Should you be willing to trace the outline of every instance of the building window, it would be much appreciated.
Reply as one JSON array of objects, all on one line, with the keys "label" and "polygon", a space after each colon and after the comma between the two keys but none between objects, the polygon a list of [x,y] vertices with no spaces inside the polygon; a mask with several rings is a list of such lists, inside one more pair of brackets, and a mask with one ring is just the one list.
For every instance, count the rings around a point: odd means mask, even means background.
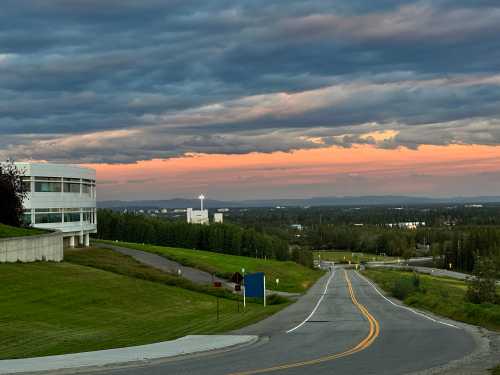
[{"label": "building window", "polygon": [[66,182],[63,184],[64,188],[64,192],[75,193],[80,193],[80,184],[78,183],[68,183]]},{"label": "building window", "polygon": [[61,209],[57,208],[51,208],[53,209],[46,208],[42,208],[40,209],[35,209],[35,224],[48,223],[62,223],[62,214]]},{"label": "building window", "polygon": [[80,222],[80,213],[78,212],[68,212],[64,213],[64,222]]},{"label": "building window", "polygon": [[35,216],[35,222],[36,224],[47,223],[62,223],[62,214],[60,213],[36,213]]},{"label": "building window", "polygon": [[32,224],[31,210],[24,210],[22,217],[22,223],[27,226]]},{"label": "building window", "polygon": [[83,214],[83,221],[89,223],[93,222],[92,221],[92,212],[90,211],[84,211]]},{"label": "building window", "polygon": [[87,195],[91,195],[91,186],[86,184],[83,184],[82,187],[82,193]]},{"label": "building window", "polygon": [[35,192],[61,192],[61,183],[59,182],[35,182]]}]

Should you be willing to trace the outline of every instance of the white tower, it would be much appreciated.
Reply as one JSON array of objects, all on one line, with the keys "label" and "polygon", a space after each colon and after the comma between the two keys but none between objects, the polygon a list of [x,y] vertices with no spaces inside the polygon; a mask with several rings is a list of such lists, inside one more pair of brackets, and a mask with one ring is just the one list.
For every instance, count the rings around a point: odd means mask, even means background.
[{"label": "white tower", "polygon": [[200,201],[201,209],[199,210],[203,211],[203,202],[205,198],[206,197],[202,194],[197,198],[201,200]]}]

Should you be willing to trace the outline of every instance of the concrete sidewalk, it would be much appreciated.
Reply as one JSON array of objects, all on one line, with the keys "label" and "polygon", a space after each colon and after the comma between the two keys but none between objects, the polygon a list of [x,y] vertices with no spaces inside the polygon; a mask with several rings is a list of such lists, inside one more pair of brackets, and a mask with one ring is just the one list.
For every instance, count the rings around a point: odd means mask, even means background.
[{"label": "concrete sidewalk", "polygon": [[0,360],[0,374],[8,374],[29,372],[50,371],[104,366],[114,364],[124,364],[130,362],[137,362],[205,352],[215,350],[225,349],[240,345],[253,343],[258,340],[258,336],[252,335],[190,335],[175,340],[146,345],[97,351],[62,355],[22,359]]}]

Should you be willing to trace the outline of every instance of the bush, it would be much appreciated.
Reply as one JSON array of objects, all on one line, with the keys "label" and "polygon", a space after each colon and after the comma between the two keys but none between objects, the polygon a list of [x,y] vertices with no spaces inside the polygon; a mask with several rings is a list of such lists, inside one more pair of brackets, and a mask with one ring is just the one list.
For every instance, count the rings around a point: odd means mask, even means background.
[{"label": "bush", "polygon": [[401,277],[395,281],[392,287],[391,294],[395,297],[401,300],[405,300],[409,295],[418,291],[420,286],[416,286],[416,279],[419,285],[419,278],[412,277],[412,278],[405,277]]},{"label": "bush", "polygon": [[22,180],[23,171],[20,171],[12,162],[0,163],[0,223],[16,227],[22,226],[23,201],[27,194],[23,185]]},{"label": "bush", "polygon": [[267,305],[277,305],[287,303],[290,301],[285,297],[281,296],[277,294],[272,294],[267,297],[266,302]]},{"label": "bush", "polygon": [[480,258],[478,257],[475,263],[473,277],[468,280],[468,288],[465,296],[467,301],[476,304],[489,303],[494,304],[498,302],[498,297],[496,294],[496,281],[495,276],[496,274],[495,265],[492,259],[488,258]]}]

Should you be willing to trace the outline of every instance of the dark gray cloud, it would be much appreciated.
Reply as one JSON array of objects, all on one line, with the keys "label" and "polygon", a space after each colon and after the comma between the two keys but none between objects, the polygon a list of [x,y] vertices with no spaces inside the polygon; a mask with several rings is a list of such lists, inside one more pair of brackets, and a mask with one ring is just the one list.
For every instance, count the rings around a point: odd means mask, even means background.
[{"label": "dark gray cloud", "polygon": [[[207,1],[57,0],[5,0],[0,15],[0,157],[29,158],[79,162],[126,162],[200,152],[219,153],[273,152],[337,144],[347,147],[355,143],[373,143],[381,147],[417,147],[421,144],[473,143],[495,145],[500,143],[500,8],[498,1],[434,0],[329,1],[309,0],[233,2],[226,0]],[[370,131],[395,132],[393,138],[380,140],[370,137]]]}]

